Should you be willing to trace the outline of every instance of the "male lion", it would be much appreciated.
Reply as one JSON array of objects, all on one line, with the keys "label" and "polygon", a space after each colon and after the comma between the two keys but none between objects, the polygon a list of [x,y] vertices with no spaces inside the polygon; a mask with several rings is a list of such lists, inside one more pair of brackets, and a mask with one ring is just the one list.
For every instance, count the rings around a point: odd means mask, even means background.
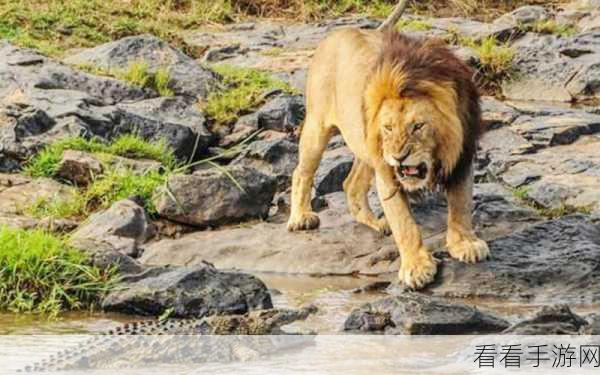
[{"label": "male lion", "polygon": [[[391,232],[401,254],[400,280],[412,288],[420,288],[433,280],[436,272],[436,261],[423,243],[419,229],[411,214],[407,192],[441,188],[446,192],[448,204],[447,248],[452,258],[471,263],[487,258],[489,252],[487,244],[474,233],[471,220],[473,175],[472,164],[478,138],[483,131],[480,116],[479,94],[471,79],[473,71],[439,42],[411,38],[400,33],[343,29],[332,34],[319,45],[310,67],[306,91],[307,113],[300,140],[299,163],[293,174],[291,212],[288,224],[289,231],[315,229],[319,224],[319,218],[311,209],[310,198],[314,174],[334,129],[338,128],[355,157],[353,167],[344,184],[350,212],[357,221],[383,233]],[[374,175],[385,218],[377,220],[368,204],[367,195]]]}]

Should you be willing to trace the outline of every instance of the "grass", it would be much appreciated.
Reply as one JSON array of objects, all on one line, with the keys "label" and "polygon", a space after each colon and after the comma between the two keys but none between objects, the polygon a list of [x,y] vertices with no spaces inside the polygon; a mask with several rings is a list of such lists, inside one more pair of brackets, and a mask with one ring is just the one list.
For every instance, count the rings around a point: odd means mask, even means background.
[{"label": "grass", "polygon": [[31,160],[27,164],[24,168],[24,172],[32,177],[53,177],[57,171],[64,152],[66,149],[94,153],[99,153],[108,154],[131,158],[140,158],[156,160],[162,163],[165,167],[170,168],[174,167],[176,163],[175,157],[165,141],[160,141],[151,143],[131,134],[125,134],[118,137],[112,142],[108,144],[103,143],[95,139],[87,139],[80,137],[71,137],[60,140],[46,147],[41,151]]},{"label": "grass", "polygon": [[89,187],[77,189],[73,197],[67,200],[41,199],[34,202],[24,211],[31,216],[36,217],[69,218],[84,217],[95,210],[101,208],[106,208],[116,201],[133,196],[140,196],[145,203],[146,210],[151,214],[157,213],[152,201],[152,195],[155,189],[166,182],[168,176],[177,166],[176,160],[172,152],[164,141],[150,143],[134,135],[122,135],[109,144],[102,143],[94,139],[88,140],[80,137],[68,138],[49,145],[36,155],[24,168],[25,173],[33,177],[54,177],[58,169],[64,151],[68,149],[89,152],[97,155],[100,161],[106,161],[113,155],[131,158],[142,158],[160,161],[165,166],[165,171],[150,170],[143,173],[125,167],[115,168],[105,164],[105,172],[100,176],[95,177]]},{"label": "grass", "polygon": [[201,108],[209,117],[215,121],[215,126],[217,127],[229,125],[236,121],[241,115],[247,114],[264,102],[263,96],[266,92],[279,89],[289,93],[295,93],[295,90],[285,82],[275,79],[268,73],[252,69],[241,68],[227,65],[216,65],[211,68],[223,77],[223,81],[227,88],[221,91],[211,93],[205,102],[200,103]]},{"label": "grass", "polygon": [[576,213],[585,214],[589,215],[592,211],[590,207],[576,207],[565,204],[564,203],[557,207],[544,207],[529,198],[528,195],[530,189],[527,185],[512,189],[512,194],[521,202],[536,210],[539,215],[545,217],[552,219],[557,218]]},{"label": "grass", "polygon": [[0,311],[42,313],[54,316],[62,311],[87,308],[91,308],[112,285],[115,279],[113,270],[102,270],[89,265],[87,254],[67,246],[64,239],[40,230],[25,230],[0,227],[0,283]]},{"label": "grass", "polygon": [[281,17],[292,18],[302,21],[336,17],[346,14],[358,14],[376,17],[386,17],[394,6],[395,0],[259,0],[255,1],[243,0],[117,0],[113,1],[95,0],[2,0],[0,4],[0,37],[22,46],[33,48],[49,55],[59,56],[71,48],[90,47],[127,36],[150,33],[169,41],[176,46],[185,48],[183,37],[184,31],[210,24],[235,22],[254,17]]},{"label": "grass", "polygon": [[576,34],[577,29],[574,25],[557,23],[556,21],[552,20],[546,20],[544,21],[538,21],[532,24],[525,24],[520,26],[519,29],[526,32],[534,32],[544,34],[553,34],[558,35],[563,37],[567,37]]},{"label": "grass", "polygon": [[410,19],[401,19],[396,26],[399,31],[427,31],[432,28],[431,24],[425,21],[416,19],[408,20]]}]

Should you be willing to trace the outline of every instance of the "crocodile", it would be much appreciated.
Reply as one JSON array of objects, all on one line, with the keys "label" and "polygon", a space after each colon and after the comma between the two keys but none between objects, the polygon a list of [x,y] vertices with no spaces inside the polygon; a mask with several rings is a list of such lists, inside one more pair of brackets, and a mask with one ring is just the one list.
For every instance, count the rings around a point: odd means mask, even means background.
[{"label": "crocodile", "polygon": [[123,368],[160,364],[195,364],[216,361],[234,361],[254,359],[292,346],[310,343],[313,338],[307,335],[281,336],[284,332],[280,327],[304,319],[317,311],[316,307],[310,306],[298,310],[284,309],[257,310],[241,315],[215,315],[197,319],[181,319],[145,320],[123,324],[86,340],[73,349],[65,349],[45,359],[24,368],[23,372],[41,372],[90,369]]}]

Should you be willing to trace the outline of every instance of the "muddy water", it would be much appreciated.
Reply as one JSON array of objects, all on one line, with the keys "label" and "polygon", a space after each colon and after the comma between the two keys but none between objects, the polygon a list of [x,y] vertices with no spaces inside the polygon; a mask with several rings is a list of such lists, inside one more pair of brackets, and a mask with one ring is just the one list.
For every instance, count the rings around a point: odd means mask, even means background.
[{"label": "muddy water", "polygon": [[[285,327],[285,331],[292,332],[327,334],[339,333],[346,318],[353,309],[363,304],[385,296],[382,291],[376,291],[356,293],[355,289],[380,281],[390,281],[394,275],[383,277],[359,277],[337,276],[317,277],[274,274],[257,274],[265,283],[270,290],[275,307],[284,308],[296,308],[312,304],[318,306],[318,312],[303,322],[298,322]],[[74,312],[61,315],[58,319],[44,319],[33,315],[15,314],[0,314],[0,335],[73,334],[81,334],[102,332],[122,323],[149,318],[122,314],[95,312]],[[486,299],[468,299],[459,301],[492,312],[511,321],[515,321],[530,315],[542,306],[537,304],[511,303]],[[584,315],[598,310],[600,306],[582,306],[569,306],[578,313]]]}]

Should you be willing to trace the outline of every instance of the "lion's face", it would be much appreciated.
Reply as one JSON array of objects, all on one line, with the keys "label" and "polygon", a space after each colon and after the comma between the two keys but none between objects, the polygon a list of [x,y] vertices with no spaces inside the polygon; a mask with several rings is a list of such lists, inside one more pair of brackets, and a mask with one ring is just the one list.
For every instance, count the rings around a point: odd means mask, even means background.
[{"label": "lion's face", "polygon": [[407,192],[423,189],[430,189],[435,185],[436,147],[435,121],[442,121],[437,109],[426,100],[422,99],[397,99],[393,100],[386,100],[382,105],[377,120],[382,142],[382,151],[385,162],[393,168],[397,179]]}]

